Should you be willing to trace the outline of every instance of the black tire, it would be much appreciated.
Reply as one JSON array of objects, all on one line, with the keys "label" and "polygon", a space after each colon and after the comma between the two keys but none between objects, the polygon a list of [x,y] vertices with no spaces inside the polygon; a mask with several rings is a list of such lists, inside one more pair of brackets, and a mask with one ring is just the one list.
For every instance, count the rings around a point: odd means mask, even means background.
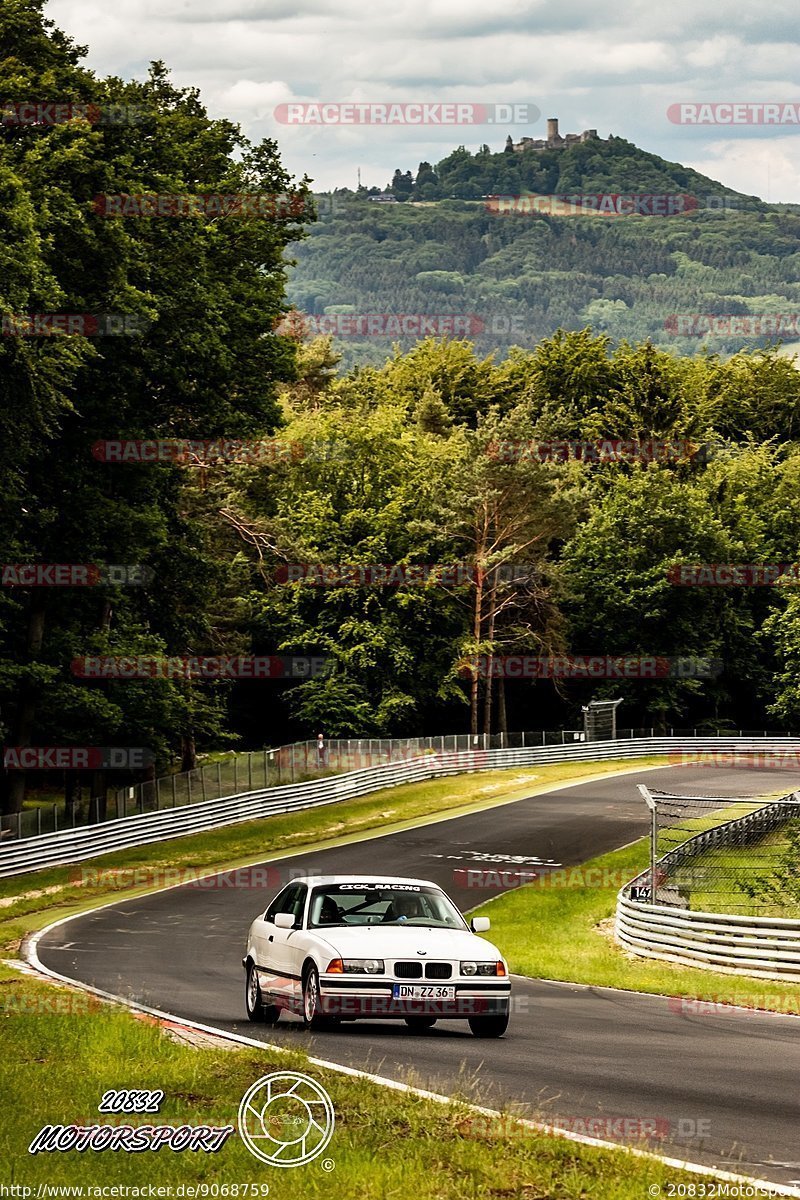
[{"label": "black tire", "polygon": [[280,1015],[280,1010],[277,1006],[265,1005],[262,998],[257,975],[253,963],[249,962],[247,968],[245,990],[245,1003],[248,1019],[254,1023],[276,1024]]},{"label": "black tire", "polygon": [[506,1032],[509,1022],[508,1014],[501,1015],[481,1016],[470,1017],[468,1023],[474,1036],[484,1038],[496,1038],[501,1036]]},{"label": "black tire", "polygon": [[430,1016],[409,1016],[404,1019],[407,1026],[413,1031],[420,1032],[429,1028],[435,1025],[437,1018]]},{"label": "black tire", "polygon": [[333,1019],[327,1017],[322,1013],[319,1003],[319,975],[316,967],[312,964],[304,970],[302,985],[303,1024],[305,1028],[314,1031],[322,1030],[330,1027],[335,1023]]}]

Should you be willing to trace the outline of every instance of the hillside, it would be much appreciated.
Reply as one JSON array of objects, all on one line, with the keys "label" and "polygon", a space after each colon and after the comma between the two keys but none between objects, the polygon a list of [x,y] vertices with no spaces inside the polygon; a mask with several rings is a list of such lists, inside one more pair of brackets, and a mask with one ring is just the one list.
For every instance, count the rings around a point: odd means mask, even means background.
[{"label": "hillside", "polygon": [[[395,202],[371,200],[366,190],[317,197],[319,219],[305,241],[294,244],[289,299],[303,312],[340,319],[312,323],[312,329],[334,330],[346,364],[382,361],[393,340],[407,347],[414,341],[379,321],[367,337],[357,321],[342,322],[345,314],[463,314],[454,331],[472,338],[483,353],[515,344],[529,347],[558,328],[575,329],[588,325],[617,339],[650,340],[692,355],[703,345],[724,354],[776,340],[797,341],[798,333],[791,318],[800,300],[800,213],[728,190],[715,181],[612,136],[558,150],[455,151],[434,167],[422,162],[415,174],[397,172],[390,187]],[[670,215],[552,215],[545,211],[497,212],[513,203],[488,197],[514,197],[530,193],[564,196],[630,195],[689,196],[691,210]],[[748,318],[737,322],[708,322],[709,314]],[[764,314],[782,315],[782,322],[757,320]]]}]

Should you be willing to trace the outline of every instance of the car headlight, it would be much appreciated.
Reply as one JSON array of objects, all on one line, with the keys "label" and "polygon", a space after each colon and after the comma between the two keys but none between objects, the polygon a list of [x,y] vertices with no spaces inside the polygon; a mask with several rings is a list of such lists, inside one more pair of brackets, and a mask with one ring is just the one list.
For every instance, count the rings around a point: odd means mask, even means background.
[{"label": "car headlight", "polygon": [[502,963],[497,961],[487,962],[463,961],[459,964],[462,976],[494,976],[505,973]]},{"label": "car headlight", "polygon": [[385,973],[385,967],[384,960],[376,959],[342,959],[345,973],[381,974]]}]

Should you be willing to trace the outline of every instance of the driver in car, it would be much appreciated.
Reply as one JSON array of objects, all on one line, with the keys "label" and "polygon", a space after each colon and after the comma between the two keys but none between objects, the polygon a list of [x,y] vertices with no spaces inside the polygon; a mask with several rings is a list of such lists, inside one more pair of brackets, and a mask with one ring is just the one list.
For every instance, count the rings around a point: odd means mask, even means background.
[{"label": "driver in car", "polygon": [[341,913],[337,904],[330,895],[325,895],[323,899],[320,912],[318,918],[318,924],[337,924],[341,923]]},{"label": "driver in car", "polygon": [[419,901],[415,895],[403,894],[394,898],[386,914],[384,920],[403,922],[423,915]]}]

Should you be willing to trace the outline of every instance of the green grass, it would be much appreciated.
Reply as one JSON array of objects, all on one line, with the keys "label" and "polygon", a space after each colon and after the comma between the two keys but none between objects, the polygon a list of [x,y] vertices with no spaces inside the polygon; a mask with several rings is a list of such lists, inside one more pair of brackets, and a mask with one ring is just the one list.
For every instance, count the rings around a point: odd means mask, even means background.
[{"label": "green grass", "polygon": [[[593,859],[580,871],[567,872],[562,886],[544,887],[536,883],[510,891],[475,910],[492,919],[491,937],[511,963],[513,971],[522,975],[647,992],[741,1004],[750,1007],[773,1007],[783,1012],[800,1013],[800,985],[703,970],[636,957],[619,947],[613,938],[613,919],[619,885],[649,867],[649,841],[645,838],[631,846]],[[590,870],[597,873],[589,879],[599,879],[600,886],[581,886]]]},{"label": "green grass", "polygon": [[691,875],[690,906],[693,910],[753,916],[772,916],[782,918],[800,918],[800,902],[789,897],[782,903],[770,902],[751,897],[736,884],[745,882],[749,885],[767,884],[775,868],[790,846],[784,831],[775,830],[744,847],[721,847],[707,850],[690,864]]},{"label": "green grass", "polygon": [[[56,990],[0,967],[0,1024],[3,1051],[0,1063],[0,1092],[4,1099],[0,1144],[5,1181],[30,1185],[129,1185],[268,1183],[271,1197],[329,1200],[331,1195],[371,1200],[413,1196],[417,1200],[497,1200],[502,1197],[641,1200],[653,1184],[688,1183],[697,1177],[620,1151],[600,1150],[475,1115],[463,1101],[446,1106],[310,1065],[302,1054],[262,1050],[197,1050],[171,1042],[159,1028],[106,1005],[84,1015],[23,1015],[15,1010],[25,998],[32,1009],[40,998],[48,1005]],[[279,1170],[253,1159],[236,1133],[217,1154],[76,1152],[29,1155],[26,1147],[46,1124],[234,1124],[241,1095],[261,1076],[280,1069],[300,1070],[322,1083],[332,1097],[336,1115],[335,1133],[323,1156],[334,1161],[333,1171],[323,1170],[320,1159],[297,1169]],[[167,1094],[158,1117],[109,1118],[96,1112],[102,1094],[110,1088],[161,1089]]]}]

